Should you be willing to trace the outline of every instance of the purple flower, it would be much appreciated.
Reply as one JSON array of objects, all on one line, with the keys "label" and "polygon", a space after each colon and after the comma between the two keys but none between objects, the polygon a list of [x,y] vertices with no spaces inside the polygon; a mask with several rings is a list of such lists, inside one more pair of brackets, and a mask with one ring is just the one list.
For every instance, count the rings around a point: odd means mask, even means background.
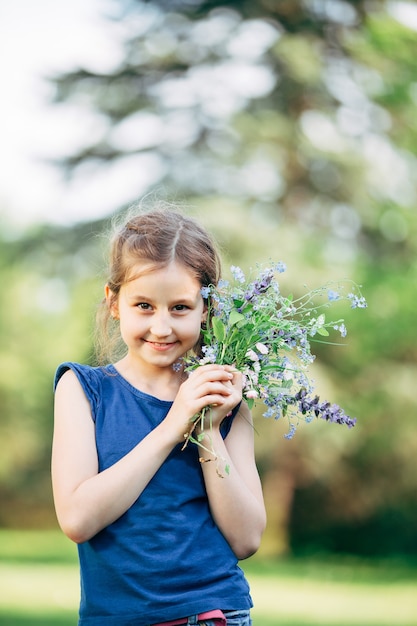
[{"label": "purple flower", "polygon": [[265,293],[269,288],[274,277],[274,269],[268,269],[261,273],[258,279],[253,282],[249,284],[244,296],[247,301],[252,301],[255,297]]},{"label": "purple flower", "polygon": [[309,397],[305,389],[301,389],[295,394],[294,399],[298,404],[299,411],[304,415],[309,414],[313,414],[318,418],[328,421],[346,425],[348,428],[352,428],[356,423],[356,418],[352,418],[346,414],[337,404],[332,404],[326,401],[320,402],[319,396],[316,395],[314,398]]}]

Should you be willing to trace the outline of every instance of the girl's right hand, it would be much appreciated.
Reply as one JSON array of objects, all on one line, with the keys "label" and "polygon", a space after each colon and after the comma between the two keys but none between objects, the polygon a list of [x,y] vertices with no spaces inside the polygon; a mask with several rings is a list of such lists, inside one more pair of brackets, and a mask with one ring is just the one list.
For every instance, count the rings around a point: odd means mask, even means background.
[{"label": "girl's right hand", "polygon": [[237,372],[233,372],[231,367],[214,364],[201,366],[189,374],[188,378],[181,385],[172,407],[164,421],[177,429],[178,441],[184,441],[184,434],[189,431],[192,418],[206,406],[216,407],[211,414],[213,426],[219,425],[228,412],[241,401],[241,379]]}]

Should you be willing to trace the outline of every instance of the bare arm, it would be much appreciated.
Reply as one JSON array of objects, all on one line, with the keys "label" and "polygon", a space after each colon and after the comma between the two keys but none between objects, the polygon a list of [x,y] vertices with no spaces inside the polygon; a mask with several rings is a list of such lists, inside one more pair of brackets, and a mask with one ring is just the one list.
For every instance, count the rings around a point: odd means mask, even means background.
[{"label": "bare arm", "polygon": [[52,478],[55,506],[58,520],[65,534],[78,543],[86,541],[120,517],[136,500],[176,444],[184,440],[184,433],[188,430],[190,418],[208,404],[220,405],[231,392],[225,388],[224,382],[231,376],[224,369],[216,366],[205,366],[181,386],[176,399],[166,418],[125,456],[109,468],[99,473],[94,427],[89,403],[75,374],[70,370],[63,375],[57,386],[55,397],[55,420],[52,455]]},{"label": "bare arm", "polygon": [[91,415],[90,405],[76,376],[72,371],[68,371],[62,377],[57,386],[55,398],[55,422],[52,455],[52,479],[55,504],[58,520],[64,532],[76,542],[83,542],[95,535],[98,531],[113,522],[131,506],[168,455],[176,442],[175,435],[167,429],[159,427],[153,431],[137,446],[117,463],[103,472],[98,473],[98,461],[95,440],[95,427]]},{"label": "bare arm", "polygon": [[[218,456],[217,463],[213,458],[213,454],[203,450],[201,456],[208,461],[202,463],[204,477],[212,514],[218,526],[239,559],[247,558],[259,548],[261,537],[266,525],[266,516],[261,485],[254,457],[254,436],[252,418],[247,405],[243,403],[235,418],[229,433],[224,442],[217,428],[208,433],[205,440],[208,445],[210,440]],[[222,472],[223,478],[219,476],[218,472],[226,463],[229,467],[229,473]],[[220,468],[215,465],[220,461]]]}]

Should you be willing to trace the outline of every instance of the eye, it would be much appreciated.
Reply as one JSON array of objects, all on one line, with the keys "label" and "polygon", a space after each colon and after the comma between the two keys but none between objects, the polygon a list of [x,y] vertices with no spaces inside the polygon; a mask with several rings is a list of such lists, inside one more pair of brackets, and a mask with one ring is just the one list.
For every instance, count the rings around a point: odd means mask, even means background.
[{"label": "eye", "polygon": [[149,310],[151,309],[151,305],[149,303],[143,302],[141,302],[136,305],[138,309],[143,310]]},{"label": "eye", "polygon": [[175,305],[173,308],[174,311],[179,311],[179,312],[188,310],[189,307],[183,304],[178,304],[179,305]]}]

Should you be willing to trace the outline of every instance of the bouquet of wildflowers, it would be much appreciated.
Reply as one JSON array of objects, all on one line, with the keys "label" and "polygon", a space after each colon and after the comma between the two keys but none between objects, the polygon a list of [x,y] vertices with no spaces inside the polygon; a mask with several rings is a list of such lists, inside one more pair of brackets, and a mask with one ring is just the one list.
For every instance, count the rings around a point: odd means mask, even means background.
[{"label": "bouquet of wildflowers", "polygon": [[[308,368],[315,358],[311,351],[310,341],[319,341],[329,343],[330,332],[338,332],[342,338],[348,333],[343,320],[328,320],[326,314],[332,303],[343,299],[347,300],[352,308],[365,308],[367,305],[356,284],[349,282],[349,290],[345,295],[346,283],[331,283],[310,291],[295,299],[290,295],[282,295],[275,275],[286,271],[285,263],[279,263],[266,268],[260,268],[254,278],[247,279],[239,267],[231,266],[232,282],[221,280],[217,286],[202,287],[202,294],[208,305],[207,325],[203,332],[202,356],[187,357],[184,362],[188,372],[201,365],[211,363],[232,365],[244,375],[243,396],[251,409],[256,401],[265,405],[264,417],[287,418],[289,427],[286,438],[292,438],[300,421],[310,422],[314,417],[345,425],[350,428],[355,425],[356,419],[349,417],[338,405],[323,401],[314,393],[314,386],[308,375]],[[195,425],[200,421],[204,427],[206,408],[194,418],[192,427],[185,439],[200,443],[192,435]]]}]

